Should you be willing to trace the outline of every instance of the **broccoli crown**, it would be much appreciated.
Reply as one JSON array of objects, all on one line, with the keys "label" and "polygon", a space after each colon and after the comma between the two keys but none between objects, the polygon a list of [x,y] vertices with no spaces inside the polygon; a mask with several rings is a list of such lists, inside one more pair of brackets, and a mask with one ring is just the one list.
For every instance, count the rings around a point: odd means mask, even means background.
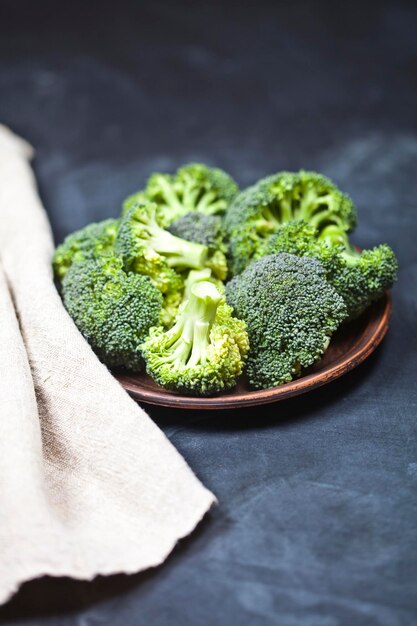
[{"label": "broccoli crown", "polygon": [[224,242],[225,235],[222,223],[222,218],[218,216],[195,212],[189,212],[176,220],[169,226],[168,230],[173,234],[184,239],[198,243],[207,246],[211,251],[220,249],[224,252],[226,249]]},{"label": "broccoli crown", "polygon": [[230,389],[236,384],[237,379],[241,373],[248,348],[248,340],[245,323],[232,316],[232,308],[225,303],[223,295],[218,291],[213,283],[204,280],[195,282],[191,287],[189,297],[182,306],[175,325],[166,332],[160,327],[152,328],[149,336],[141,346],[147,365],[147,372],[163,387],[187,394],[206,396]]},{"label": "broccoli crown", "polygon": [[332,334],[346,316],[346,308],[343,300],[326,280],[325,271],[319,261],[315,259],[287,254],[272,254],[255,261],[241,274],[232,279],[226,286],[226,301],[233,307],[235,314],[247,324],[250,346],[247,365],[247,372],[250,386],[256,389],[268,388],[288,382],[301,374],[302,370],[316,361],[326,350]]},{"label": "broccoli crown", "polygon": [[141,370],[143,363],[140,345],[147,335],[151,326],[159,323],[162,301],[162,296],[148,277],[126,272],[122,269],[122,260],[110,256],[106,258],[90,259],[75,263],[70,268],[63,279],[63,299],[66,308],[76,324],[100,359],[109,366],[116,367],[122,366],[135,371]]},{"label": "broccoli crown", "polygon": [[67,236],[64,241],[55,250],[52,262],[53,266],[54,274],[59,280],[63,279],[66,273],[73,263],[105,254],[112,254],[117,228],[118,221],[115,219],[108,219],[97,223],[92,223],[77,231]]},{"label": "broccoli crown", "polygon": [[173,175],[156,173],[151,176],[144,191],[146,197],[156,203],[158,207],[157,218],[163,226],[167,226],[175,220],[185,214],[192,211],[198,211],[208,215],[223,214],[230,203],[237,193],[238,188],[234,180],[225,172],[218,168],[211,168],[203,164],[193,163],[182,167]]},{"label": "broccoli crown", "polygon": [[238,274],[251,262],[265,242],[282,224],[294,219],[302,219],[318,230],[320,238],[333,244],[346,241],[347,235],[356,225],[356,210],[350,198],[344,194],[327,178],[317,173],[302,170],[296,173],[284,172],[264,178],[238,195],[229,207],[225,219],[225,226],[229,242],[230,263],[229,267],[233,275]]},{"label": "broccoli crown", "polygon": [[176,220],[169,226],[169,231],[173,234],[184,239],[198,243],[207,246],[209,253],[206,265],[212,269],[214,275],[221,280],[225,280],[228,272],[226,254],[227,248],[224,242],[224,231],[221,217],[197,212],[189,212]]},{"label": "broccoli crown", "polygon": [[384,244],[370,250],[358,252],[349,245],[340,244],[330,247],[327,241],[320,240],[318,230],[303,221],[293,221],[281,226],[277,232],[269,238],[261,254],[286,253],[317,258],[325,269],[327,279],[344,300],[347,307],[349,319],[354,319],[359,315],[373,302],[379,299],[395,282],[397,271],[397,261],[395,255],[389,246]]},{"label": "broccoli crown", "polygon": [[392,287],[397,278],[398,264],[396,257],[392,249],[386,243],[365,251],[359,253],[353,250],[341,252],[341,267],[330,275],[329,280],[344,300],[347,306],[350,320],[356,318],[372,303],[381,298],[386,291]]},{"label": "broccoli crown", "polygon": [[123,202],[122,207],[122,216],[130,209],[134,206],[138,204],[142,204],[148,202],[149,200],[145,192],[142,190],[132,194],[126,198]]}]

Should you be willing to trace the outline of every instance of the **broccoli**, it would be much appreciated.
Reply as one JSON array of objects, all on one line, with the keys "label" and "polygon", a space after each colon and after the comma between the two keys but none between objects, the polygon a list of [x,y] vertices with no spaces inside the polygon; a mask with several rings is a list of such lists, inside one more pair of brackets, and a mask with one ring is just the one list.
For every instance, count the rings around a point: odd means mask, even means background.
[{"label": "broccoli", "polygon": [[207,247],[178,238],[159,226],[156,220],[156,207],[155,203],[148,203],[133,205],[121,219],[115,243],[115,252],[123,258],[125,270],[150,276],[159,290],[163,293],[182,292],[183,286],[183,278],[178,272],[185,269],[201,269],[204,265],[208,252]]},{"label": "broccoli", "polygon": [[205,268],[201,270],[192,270],[189,272],[184,285],[183,301],[188,300],[191,294],[191,290],[195,283],[203,281],[208,281],[212,282],[212,273],[209,268]]},{"label": "broccoli", "polygon": [[144,191],[138,191],[125,198],[122,205],[122,216],[130,209],[134,206],[138,204],[142,204],[148,202],[149,200]]},{"label": "broccoli", "polygon": [[221,217],[197,212],[191,212],[184,215],[173,222],[168,229],[173,234],[186,240],[192,241],[207,246],[209,253],[206,266],[211,268],[215,276],[224,282],[228,272],[226,255],[227,247],[224,242],[225,235]]},{"label": "broccoli", "polygon": [[162,303],[162,296],[148,277],[126,272],[122,269],[122,260],[109,256],[100,258],[94,258],[73,263],[65,275],[62,286],[64,305],[76,324],[100,359],[109,366],[114,367],[122,366],[135,371],[142,370],[143,362],[140,345],[147,335],[151,327],[159,323]]},{"label": "broccoli", "polygon": [[292,221],[280,227],[276,233],[271,236],[261,254],[286,253],[317,258],[324,267],[328,281],[343,298],[347,307],[349,320],[357,317],[373,302],[379,299],[387,290],[391,288],[396,279],[397,269],[397,261],[395,255],[389,246],[383,244],[372,249],[359,252],[347,244],[338,244],[332,247],[325,241],[320,240],[318,230],[303,221]]},{"label": "broccoli", "polygon": [[270,388],[290,381],[301,374],[302,370],[317,361],[328,347],[331,336],[346,316],[346,308],[342,298],[327,281],[324,269],[318,260],[284,253],[268,255],[254,262],[241,274],[232,279],[226,286],[226,300],[233,307],[235,315],[246,322],[248,330],[250,347],[247,364],[247,373],[250,386],[256,389]]},{"label": "broccoli", "polygon": [[74,261],[79,261],[112,252],[117,230],[118,221],[115,219],[109,219],[96,223],[92,223],[66,237],[63,243],[58,246],[55,251],[52,262],[55,276],[62,281],[66,273]]},{"label": "broccoli", "polygon": [[234,180],[223,170],[197,163],[193,163],[181,167],[174,175],[155,173],[149,178],[145,189],[127,198],[124,203],[124,211],[131,207],[133,201],[142,201],[145,197],[158,205],[157,218],[161,225],[165,227],[181,216],[192,211],[198,211],[208,215],[223,214],[232,200],[238,192],[238,188]]},{"label": "broccoli", "polygon": [[339,190],[331,181],[320,174],[301,170],[297,173],[283,172],[264,178],[238,195],[229,207],[225,217],[225,226],[229,244],[229,269],[232,275],[240,273],[254,258],[267,239],[277,230],[280,225],[294,219],[303,219],[318,230],[319,238],[332,244],[346,242],[347,234],[356,226],[356,210],[350,198]]},{"label": "broccoli", "polygon": [[147,366],[147,372],[160,386],[187,394],[206,396],[230,389],[235,386],[237,379],[242,371],[248,347],[248,341],[245,323],[232,316],[232,308],[226,304],[222,295],[212,282],[204,281],[196,281],[191,288],[189,298],[182,306],[175,324],[170,330],[165,331],[160,327],[153,328],[141,347]]},{"label": "broccoli", "polygon": [[140,273],[147,273],[148,268],[152,272],[151,266],[157,261],[162,260],[167,267],[179,270],[188,269],[200,269],[204,266],[208,252],[207,246],[184,240],[173,235],[158,224],[156,218],[156,204],[149,202],[141,204],[136,204],[122,217],[118,230],[115,245],[115,251],[123,257],[125,268]]},{"label": "broccoli", "polygon": [[184,285],[183,301],[187,300],[191,293],[191,289],[196,282],[204,281],[208,281],[214,284],[219,291],[223,294],[225,293],[225,287],[222,281],[214,277],[213,277],[211,268],[205,268],[202,270],[191,270],[188,274],[185,280]]}]

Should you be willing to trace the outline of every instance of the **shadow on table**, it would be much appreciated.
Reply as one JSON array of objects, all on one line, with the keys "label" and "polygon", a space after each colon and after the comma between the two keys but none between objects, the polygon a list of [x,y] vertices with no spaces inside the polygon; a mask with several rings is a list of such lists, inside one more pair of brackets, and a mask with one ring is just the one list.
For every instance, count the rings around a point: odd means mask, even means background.
[{"label": "shadow on table", "polygon": [[384,351],[383,343],[365,362],[350,372],[330,383],[299,396],[291,398],[267,405],[225,410],[196,410],[176,409],[144,405],[144,407],[155,422],[163,429],[178,426],[190,427],[194,430],[214,430],[223,431],[257,429],[283,425],[292,422],[312,419],[321,411],[334,405],[344,397],[360,387],[365,387]]},{"label": "shadow on table", "polygon": [[[134,575],[116,575],[105,577],[100,576],[91,581],[78,581],[68,578],[57,578],[45,577],[24,583],[19,591],[4,607],[0,608],[0,624],[12,624],[30,618],[32,623],[42,623],[43,619],[84,610],[95,604],[109,600],[132,590],[145,586],[168,567],[175,566],[176,559],[183,557],[192,546],[210,527],[215,513],[209,513],[191,536],[181,540],[163,566]],[[365,386],[380,358],[384,347],[380,346],[366,362],[348,374],[330,384],[301,396],[266,406],[224,411],[178,411],[149,406],[148,411],[152,418],[163,428],[169,431],[169,427],[182,427],[200,431],[211,430],[224,431],[258,429],[283,426],[290,422],[313,419],[321,411],[336,404],[342,398],[361,386]]]},{"label": "shadow on table", "polygon": [[135,589],[142,588],[152,582],[154,578],[161,575],[165,569],[174,566],[177,559],[186,556],[193,543],[199,540],[206,532],[211,523],[212,514],[209,512],[191,535],[180,541],[162,566],[131,575],[120,574],[108,576],[99,576],[91,581],[80,581],[65,577],[56,578],[47,576],[24,583],[16,594],[7,604],[0,608],[0,624],[4,626],[10,626],[30,619],[31,624],[44,624],[44,620],[49,619],[54,626],[58,624],[59,616],[69,618],[74,613],[78,613],[88,609],[96,604],[108,601],[128,593]]}]

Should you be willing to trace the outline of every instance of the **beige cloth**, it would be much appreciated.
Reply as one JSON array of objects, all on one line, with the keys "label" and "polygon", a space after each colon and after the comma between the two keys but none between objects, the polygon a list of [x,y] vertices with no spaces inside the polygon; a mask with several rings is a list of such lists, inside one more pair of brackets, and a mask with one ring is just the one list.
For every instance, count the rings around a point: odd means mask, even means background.
[{"label": "beige cloth", "polygon": [[134,403],[95,356],[68,316],[53,285],[50,263],[53,246],[49,224],[36,190],[35,182],[29,163],[32,148],[0,125],[0,253],[4,272],[0,271],[0,602],[7,600],[23,581],[43,575],[68,576],[79,579],[90,579],[98,574],[131,573],[162,563],[179,539],[190,533],[215,500],[214,496],[199,482],[183,459],[141,408]]}]

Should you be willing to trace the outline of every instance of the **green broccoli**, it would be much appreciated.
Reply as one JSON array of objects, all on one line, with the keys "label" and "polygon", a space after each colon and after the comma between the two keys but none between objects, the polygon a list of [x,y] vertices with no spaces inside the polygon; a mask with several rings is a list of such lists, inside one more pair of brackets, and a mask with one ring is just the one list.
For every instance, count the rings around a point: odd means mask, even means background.
[{"label": "green broccoli", "polygon": [[122,216],[130,209],[134,206],[138,204],[148,203],[149,199],[144,191],[140,189],[140,191],[134,193],[129,196],[123,201],[122,208]]},{"label": "green broccoli", "polygon": [[191,294],[191,290],[193,286],[196,282],[204,281],[208,281],[214,284],[219,291],[223,294],[225,293],[225,287],[222,281],[214,277],[211,269],[209,268],[205,268],[201,270],[191,270],[188,274],[184,282],[183,301],[187,300]]},{"label": "green broccoli", "polygon": [[109,366],[114,367],[122,366],[135,371],[142,370],[143,362],[140,345],[147,335],[151,327],[159,323],[162,303],[162,296],[148,277],[126,272],[122,269],[122,260],[109,256],[100,258],[94,258],[73,263],[65,275],[62,285],[64,305],[76,324],[100,359]]},{"label": "green broccoli", "polygon": [[207,247],[178,238],[159,226],[156,220],[156,207],[155,203],[148,203],[133,205],[121,219],[115,243],[115,252],[123,258],[125,270],[150,276],[159,290],[163,293],[181,292],[180,299],[182,294],[183,286],[183,278],[178,272],[185,269],[200,269],[204,266],[208,253]]},{"label": "green broccoli", "polygon": [[63,243],[56,248],[52,261],[54,274],[61,282],[73,262],[82,260],[105,254],[112,254],[118,223],[117,219],[109,219],[96,223],[92,223],[79,230],[74,232],[66,237]]},{"label": "green broccoli", "polygon": [[189,298],[182,306],[175,325],[166,332],[160,326],[150,330],[150,334],[141,347],[147,366],[147,372],[161,386],[186,394],[206,396],[227,390],[235,386],[237,379],[242,371],[248,347],[248,341],[245,323],[232,316],[232,309],[224,302],[224,297],[210,281],[196,281],[191,288]]},{"label": "green broccoli", "polygon": [[126,199],[123,205],[123,211],[126,212],[132,205],[136,201],[142,202],[145,198],[156,203],[158,207],[157,216],[159,222],[162,226],[166,227],[179,217],[191,211],[198,211],[208,215],[223,214],[232,200],[238,192],[238,188],[234,180],[223,170],[196,163],[192,163],[179,168],[174,175],[155,173],[150,177],[144,190],[140,191]]},{"label": "green broccoli", "polygon": [[266,240],[283,224],[294,219],[303,219],[318,230],[319,238],[332,244],[346,242],[347,234],[356,226],[356,210],[350,198],[339,190],[331,181],[319,173],[302,171],[297,173],[283,172],[264,178],[238,195],[229,207],[225,217],[225,226],[229,244],[229,268],[232,275],[238,274],[256,257],[258,250],[264,246]]},{"label": "green broccoli", "polygon": [[348,244],[328,245],[327,241],[320,240],[318,230],[301,220],[289,222],[279,228],[277,232],[269,238],[261,254],[287,253],[317,258],[325,269],[327,279],[344,300],[347,307],[349,319],[354,319],[359,315],[373,302],[379,299],[395,283],[398,265],[395,255],[389,246],[384,244],[369,250],[359,252]]},{"label": "green broccoli", "polygon": [[255,261],[241,274],[232,279],[226,286],[226,300],[233,307],[235,315],[246,322],[249,336],[250,348],[247,365],[248,380],[251,387],[257,389],[270,388],[290,381],[301,374],[302,370],[317,361],[328,347],[331,335],[346,317],[346,308],[342,298],[327,281],[324,269],[316,259],[286,254],[272,254]]},{"label": "green broccoli", "polygon": [[224,282],[228,272],[226,255],[227,247],[224,241],[225,235],[221,217],[197,212],[190,212],[177,219],[169,226],[168,230],[173,234],[186,240],[192,241],[207,246],[209,252],[206,265],[212,269],[215,276]]}]

